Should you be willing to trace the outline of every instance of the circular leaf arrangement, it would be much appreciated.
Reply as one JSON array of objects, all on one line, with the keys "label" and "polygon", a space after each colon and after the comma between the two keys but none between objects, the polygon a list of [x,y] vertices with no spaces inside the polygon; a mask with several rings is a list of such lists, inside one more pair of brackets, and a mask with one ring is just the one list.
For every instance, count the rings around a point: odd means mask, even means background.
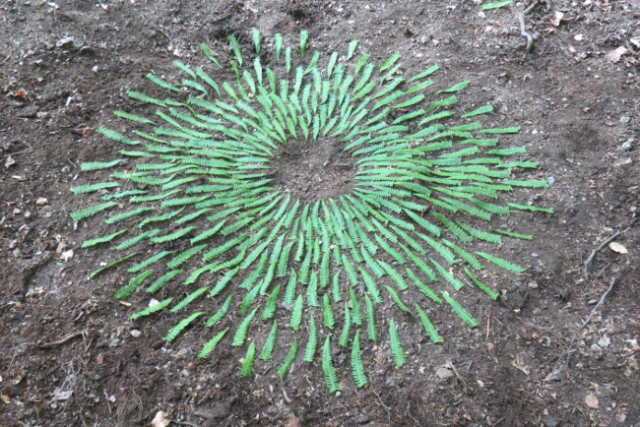
[{"label": "circular leaf arrangement", "polygon": [[[277,372],[284,378],[301,353],[305,363],[320,359],[330,392],[341,389],[332,358],[333,344],[350,349],[353,378],[359,388],[369,381],[361,358],[366,339],[376,341],[388,331],[389,350],[398,368],[407,362],[396,319],[377,318],[376,311],[393,306],[397,316],[411,316],[421,323],[433,343],[443,341],[429,315],[437,305],[448,307],[472,328],[479,323],[456,299],[463,287],[476,288],[495,299],[499,295],[475,276],[488,262],[518,274],[525,268],[490,253],[465,250],[474,239],[500,245],[503,237],[532,239],[528,236],[489,226],[493,217],[509,215],[512,209],[552,212],[540,207],[499,202],[499,194],[520,187],[546,187],[545,181],[511,179],[513,169],[537,168],[536,162],[507,159],[525,153],[525,147],[499,148],[496,135],[518,132],[519,128],[485,129],[476,117],[494,111],[490,105],[459,115],[450,109],[458,101],[455,94],[469,86],[466,81],[428,95],[436,65],[410,78],[400,77],[401,57],[396,53],[378,67],[366,52],[357,57],[358,41],[352,41],[344,57],[336,51],[324,59],[320,52],[307,52],[308,32],[302,31],[298,48],[285,46],[282,35],[275,34],[273,55],[263,52],[261,34],[253,30],[254,51],[244,57],[237,39],[231,35],[230,81],[215,81],[214,73],[175,61],[184,77],[178,86],[152,73],[146,77],[170,96],[165,99],[130,90],[129,98],[159,107],[154,119],[121,111],[115,113],[138,127],[129,136],[101,126],[99,133],[125,146],[116,160],[82,163],[82,171],[114,168],[110,181],[72,187],[74,194],[94,193],[101,201],[71,214],[75,222],[106,211],[120,211],[105,218],[115,233],[83,242],[83,248],[112,242],[124,256],[92,273],[91,277],[125,263],[133,277],[114,296],[124,300],[138,290],[173,295],[133,315],[132,320],[166,310],[181,316],[164,340],[171,342],[197,320],[213,331],[198,356],[206,359],[223,339],[247,349],[240,375],[251,375],[256,356],[268,362],[277,344],[289,348]],[[257,322],[267,323],[268,337],[264,340],[250,333]],[[205,45],[200,46],[213,67],[224,68]],[[281,170],[297,168],[303,189]],[[325,161],[314,166],[303,158],[312,151]],[[289,341],[277,342],[281,328],[290,328]],[[483,229],[467,224],[469,218],[488,225]],[[325,169],[328,176],[313,180]],[[347,172],[339,172],[338,160]]]}]

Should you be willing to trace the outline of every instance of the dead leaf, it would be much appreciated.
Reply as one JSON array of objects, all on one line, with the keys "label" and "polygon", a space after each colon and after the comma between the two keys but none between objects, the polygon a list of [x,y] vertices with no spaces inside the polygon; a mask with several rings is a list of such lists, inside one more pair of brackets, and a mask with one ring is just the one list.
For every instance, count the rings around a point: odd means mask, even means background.
[{"label": "dead leaf", "polygon": [[16,162],[12,157],[11,155],[8,155],[5,160],[5,168],[8,168],[16,164]]},{"label": "dead leaf", "polygon": [[1,396],[0,394],[0,399],[7,405],[11,403],[11,400],[9,396],[4,394],[2,394]]},{"label": "dead leaf", "polygon": [[640,48],[640,37],[632,37],[630,40],[631,43],[637,47]]},{"label": "dead leaf", "polygon": [[150,427],[165,427],[169,426],[170,422],[167,418],[168,413],[163,411],[158,411],[152,421]]},{"label": "dead leaf", "polygon": [[608,245],[611,250],[617,253],[624,254],[628,254],[628,252],[627,248],[623,245],[619,243],[615,242],[612,242]]},{"label": "dead leaf", "polygon": [[593,394],[588,394],[585,398],[585,403],[589,408],[596,409],[599,407],[599,402],[597,397]]},{"label": "dead leaf", "polygon": [[619,62],[622,56],[625,55],[631,54],[630,50],[624,46],[621,46],[611,51],[605,55],[605,59],[610,62],[616,63]]},{"label": "dead leaf", "polygon": [[74,254],[74,252],[71,248],[70,250],[65,251],[61,253],[60,259],[66,262],[73,258]]},{"label": "dead leaf", "polygon": [[68,36],[70,37],[65,37],[60,39],[56,42],[56,46],[60,48],[73,43],[74,41],[74,37]]},{"label": "dead leaf", "polygon": [[561,24],[561,22],[565,14],[559,11],[555,11],[554,15],[550,20],[552,24],[553,25],[557,27]]},{"label": "dead leaf", "polygon": [[56,253],[60,254],[66,250],[67,246],[66,242],[62,241],[60,241],[56,249]]}]

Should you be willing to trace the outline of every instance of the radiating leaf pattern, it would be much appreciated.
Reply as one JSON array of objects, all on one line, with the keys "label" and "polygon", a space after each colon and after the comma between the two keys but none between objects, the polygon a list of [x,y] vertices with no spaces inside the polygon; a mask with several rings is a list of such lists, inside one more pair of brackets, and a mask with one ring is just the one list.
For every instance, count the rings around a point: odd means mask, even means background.
[{"label": "radiating leaf pattern", "polygon": [[[439,91],[430,89],[436,65],[410,78],[400,75],[401,55],[395,52],[378,67],[365,52],[358,57],[359,41],[350,42],[347,53],[334,52],[326,56],[313,49],[306,30],[289,46],[281,35],[275,35],[275,54],[267,52],[265,38],[253,28],[252,45],[243,51],[239,38],[230,36],[229,71],[207,46],[200,46],[214,67],[196,68],[177,60],[174,64],[182,77],[175,81],[151,73],[146,76],[160,97],[129,89],[131,99],[159,108],[153,118],[120,111],[115,114],[131,125],[134,131],[122,133],[102,126],[98,133],[123,146],[116,160],[84,163],[82,171],[116,170],[102,183],[72,187],[72,191],[93,204],[70,214],[76,222],[102,213],[108,224],[119,223],[115,233],[87,241],[84,246],[110,243],[119,251],[131,252],[107,266],[111,268],[126,262],[132,277],[115,295],[123,300],[150,282],[146,292],[175,292],[158,305],[139,311],[132,318],[183,312],[164,340],[173,341],[189,326],[202,323],[213,331],[198,356],[207,358],[223,339],[246,350],[241,375],[251,375],[257,352],[264,363],[278,363],[281,378],[290,373],[298,356],[298,343],[305,343],[303,359],[321,365],[331,392],[341,389],[331,353],[342,347],[351,348],[352,373],[359,388],[369,383],[362,360],[372,340],[390,339],[389,360],[401,367],[410,342],[401,343],[404,316],[419,320],[434,343],[441,342],[436,320],[428,317],[429,308],[445,303],[472,328],[479,322],[458,302],[471,278],[470,292],[483,292],[495,299],[499,294],[475,276],[485,260],[512,273],[523,273],[524,268],[501,257],[467,248],[475,240],[499,245],[503,238],[532,238],[516,232],[495,227],[493,217],[510,215],[510,208],[549,213],[552,209],[500,202],[500,195],[517,187],[543,188],[547,182],[513,177],[513,168],[535,169],[538,163],[522,161],[525,147],[498,148],[497,135],[518,132],[519,127],[484,129],[478,118],[493,111],[491,105],[458,114],[450,109],[470,82],[446,85]],[[348,191],[308,201],[282,189],[272,163],[288,145],[293,143],[336,147],[353,162]],[[276,345],[289,349],[284,360],[271,361]],[[376,316],[392,309],[396,320]],[[320,342],[324,342],[321,358],[315,357]],[[251,333],[260,325],[262,337]]]}]

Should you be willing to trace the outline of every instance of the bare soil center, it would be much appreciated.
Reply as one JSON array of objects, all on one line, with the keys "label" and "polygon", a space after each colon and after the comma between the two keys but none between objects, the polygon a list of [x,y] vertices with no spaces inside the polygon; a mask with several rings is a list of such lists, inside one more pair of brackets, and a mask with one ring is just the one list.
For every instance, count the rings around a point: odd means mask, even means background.
[{"label": "bare soil center", "polygon": [[320,138],[319,140],[303,139],[290,141],[275,153],[272,163],[275,176],[274,186],[279,189],[307,203],[312,203],[318,200],[342,195],[348,193],[352,190],[352,179],[356,171],[355,160],[350,154],[342,151],[342,145],[339,141],[329,138]]}]

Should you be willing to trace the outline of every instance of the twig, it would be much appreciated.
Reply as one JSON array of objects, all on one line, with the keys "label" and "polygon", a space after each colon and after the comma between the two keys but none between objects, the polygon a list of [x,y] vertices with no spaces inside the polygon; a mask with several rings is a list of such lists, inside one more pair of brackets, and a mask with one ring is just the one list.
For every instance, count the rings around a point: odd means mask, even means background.
[{"label": "twig", "polygon": [[530,52],[533,45],[534,40],[534,36],[528,32],[526,31],[526,27],[524,19],[524,15],[522,12],[518,12],[517,15],[518,21],[519,19],[521,35],[527,39],[527,43],[526,48],[527,52]]},{"label": "twig", "polygon": [[539,0],[534,0],[523,12],[523,14],[527,14],[528,13],[533,9],[539,4]]},{"label": "twig", "polygon": [[51,348],[65,343],[79,336],[84,336],[84,332],[80,331],[78,331],[66,336],[63,338],[53,342],[38,344],[37,347],[43,349],[47,348]]},{"label": "twig", "polygon": [[389,407],[385,404],[377,392],[372,388],[371,390],[378,399],[383,408],[386,410],[388,419],[388,422],[391,423],[391,418],[390,411]]},{"label": "twig", "polygon": [[615,238],[622,234],[626,233],[630,229],[626,227],[626,229],[615,232],[611,237],[606,240],[597,248],[593,250],[588,258],[584,263],[584,275],[586,280],[589,275],[591,269],[591,265],[596,254],[605,247],[608,243],[612,242]]},{"label": "twig", "polygon": [[583,321],[583,327],[587,325],[591,320],[594,314],[604,301],[608,295],[619,281],[615,277],[611,279],[610,285],[591,312],[587,319]]}]

